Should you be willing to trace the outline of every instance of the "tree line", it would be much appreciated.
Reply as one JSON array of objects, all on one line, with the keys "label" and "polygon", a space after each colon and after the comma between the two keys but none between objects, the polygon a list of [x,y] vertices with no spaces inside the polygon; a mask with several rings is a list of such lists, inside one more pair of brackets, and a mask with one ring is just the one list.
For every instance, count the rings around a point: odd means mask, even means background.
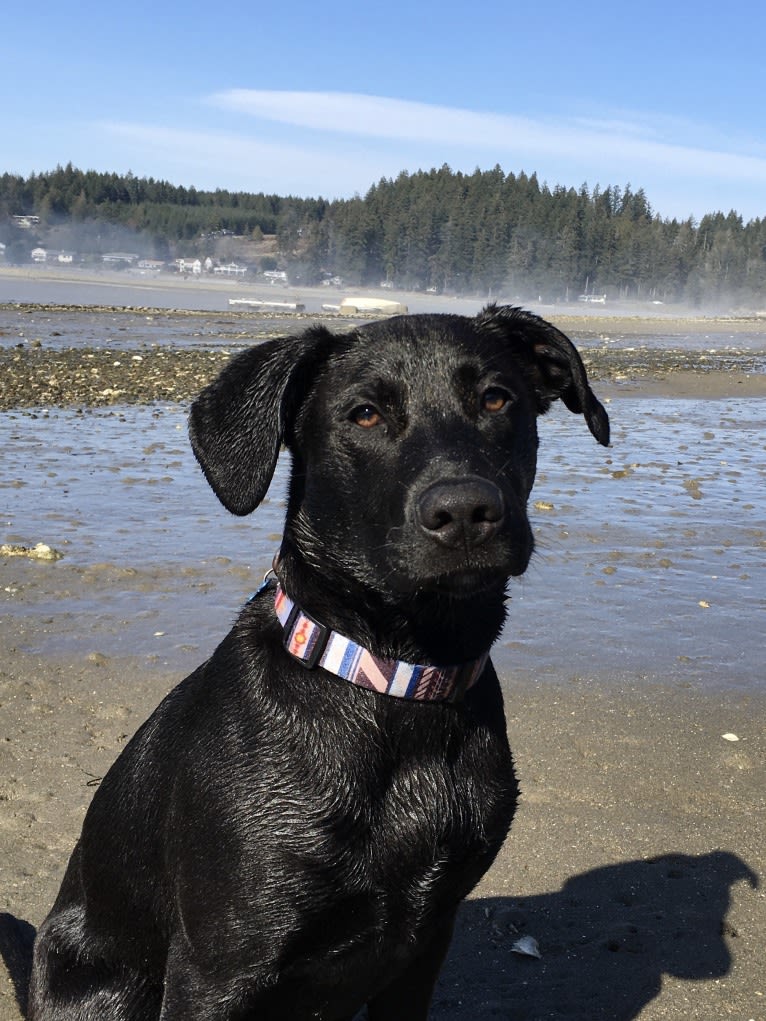
[{"label": "tree line", "polygon": [[328,276],[339,276],[352,285],[378,285],[518,299],[572,300],[578,296],[604,294],[612,298],[685,302],[697,306],[723,302],[762,307],[766,290],[766,218],[745,221],[737,212],[711,212],[698,221],[663,218],[654,212],[643,190],[626,187],[550,187],[534,174],[504,172],[501,168],[464,174],[445,167],[381,179],[364,196],[332,201],[222,190],[202,191],[148,178],[78,170],[71,165],[25,178],[7,173],[0,176],[0,228],[13,243],[14,215],[35,214],[43,229],[70,224],[93,245],[128,236],[142,254],[162,258],[191,251],[204,256],[210,238],[222,232],[240,237],[276,236],[280,263],[297,283],[313,284]]}]

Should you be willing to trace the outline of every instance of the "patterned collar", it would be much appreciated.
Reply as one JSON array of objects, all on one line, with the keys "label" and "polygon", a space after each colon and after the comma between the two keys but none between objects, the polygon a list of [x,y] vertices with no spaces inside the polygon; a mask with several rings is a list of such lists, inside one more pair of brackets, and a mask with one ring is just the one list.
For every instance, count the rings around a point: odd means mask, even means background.
[{"label": "patterned collar", "polygon": [[430,665],[415,665],[400,661],[379,658],[353,641],[317,622],[297,606],[277,582],[275,602],[275,611],[284,631],[284,648],[307,669],[318,666],[358,686],[395,697],[423,701],[459,701],[467,690],[477,682],[487,664],[489,652],[479,658],[459,666],[441,667]]}]

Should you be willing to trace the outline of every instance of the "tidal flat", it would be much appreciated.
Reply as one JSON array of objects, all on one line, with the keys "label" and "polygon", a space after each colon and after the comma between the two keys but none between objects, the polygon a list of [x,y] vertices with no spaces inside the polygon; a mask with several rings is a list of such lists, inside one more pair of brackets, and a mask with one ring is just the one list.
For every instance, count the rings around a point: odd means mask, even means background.
[{"label": "tidal flat", "polygon": [[[508,622],[493,656],[503,682],[508,726],[523,793],[517,818],[496,865],[466,903],[434,1003],[433,1021],[578,1019],[585,1021],[702,1021],[764,1017],[766,757],[766,675],[762,665],[766,578],[766,339],[758,326],[739,331],[693,324],[671,335],[647,319],[639,329],[580,317],[567,331],[578,342],[613,421],[610,449],[598,448],[579,419],[557,406],[540,421],[540,466],[530,508],[538,546],[529,571],[511,584]],[[219,505],[194,462],[185,432],[189,400],[237,349],[305,327],[305,320],[199,311],[172,313],[148,306],[144,309],[0,308],[0,545],[31,551],[41,542],[63,556],[0,555],[0,948],[9,970],[0,969],[0,1021],[19,1021],[30,934],[51,905],[95,783],[167,690],[212,651],[269,565],[281,533],[288,462],[284,454],[266,502],[248,519],[233,518]],[[510,949],[521,934],[535,937],[542,959],[521,958]]]}]

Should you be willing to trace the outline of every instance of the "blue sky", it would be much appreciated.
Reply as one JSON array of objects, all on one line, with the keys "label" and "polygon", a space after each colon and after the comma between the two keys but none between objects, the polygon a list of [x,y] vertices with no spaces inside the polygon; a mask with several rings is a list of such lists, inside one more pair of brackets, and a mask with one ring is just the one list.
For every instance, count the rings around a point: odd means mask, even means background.
[{"label": "blue sky", "polygon": [[505,172],[534,171],[550,186],[642,186],[654,210],[662,216],[683,218],[734,209],[748,219],[766,216],[766,9],[763,0],[720,5],[650,0],[639,5],[549,1],[543,4],[426,2],[366,5],[362,2],[180,3],[64,3],[41,0],[4,9],[2,59],[6,98],[0,108],[0,170],[28,175],[71,162],[77,167],[154,177],[189,186],[332,198],[363,194],[378,178],[445,164],[464,172],[501,166]]}]

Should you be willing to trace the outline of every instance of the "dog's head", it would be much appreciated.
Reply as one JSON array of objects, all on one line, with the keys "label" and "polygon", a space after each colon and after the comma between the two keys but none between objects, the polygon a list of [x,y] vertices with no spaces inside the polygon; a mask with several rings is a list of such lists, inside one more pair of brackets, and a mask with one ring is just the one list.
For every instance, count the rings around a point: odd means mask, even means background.
[{"label": "dog's head", "polygon": [[525,509],[535,475],[537,442],[536,418],[558,398],[572,411],[582,414],[598,442],[609,443],[608,417],[589,387],[583,363],[570,341],[550,323],[517,308],[490,306],[475,318],[449,315],[406,315],[337,335],[318,327],[298,337],[264,343],[237,356],[193,404],[190,427],[192,446],[206,476],[222,503],[235,514],[249,514],[265,496],[283,442],[293,457],[284,549],[332,579],[345,579],[397,594],[439,590],[455,597],[503,585],[509,576],[524,572],[534,545]]}]

